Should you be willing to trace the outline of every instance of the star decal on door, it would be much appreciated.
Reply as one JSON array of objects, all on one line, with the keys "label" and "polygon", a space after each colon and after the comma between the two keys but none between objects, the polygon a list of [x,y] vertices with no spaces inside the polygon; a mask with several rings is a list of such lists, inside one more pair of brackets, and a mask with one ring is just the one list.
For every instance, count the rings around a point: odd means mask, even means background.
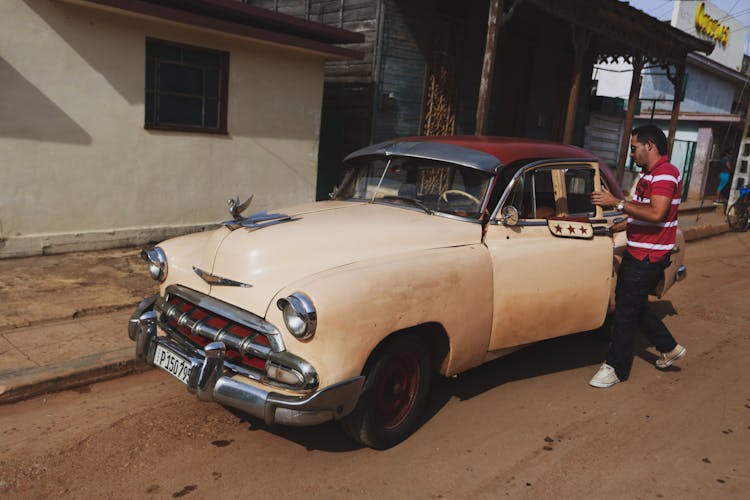
[{"label": "star decal on door", "polygon": [[592,225],[587,218],[579,217],[556,217],[547,219],[547,225],[550,232],[555,236],[560,237],[582,239],[590,239],[594,237]]}]

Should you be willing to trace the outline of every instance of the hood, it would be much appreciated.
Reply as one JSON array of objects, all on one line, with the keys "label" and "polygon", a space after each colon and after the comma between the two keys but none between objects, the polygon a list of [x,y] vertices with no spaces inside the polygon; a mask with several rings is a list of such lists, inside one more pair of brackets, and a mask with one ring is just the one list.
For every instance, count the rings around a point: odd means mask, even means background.
[{"label": "hood", "polygon": [[214,239],[217,245],[212,268],[203,270],[219,277],[247,284],[252,287],[224,286],[210,286],[210,295],[231,303],[264,317],[269,303],[280,290],[303,278],[338,267],[373,259],[421,250],[480,243],[481,239],[481,225],[388,205],[353,202],[327,201],[292,207],[277,211],[291,216],[291,221],[252,230],[241,227],[230,232],[220,241]]}]

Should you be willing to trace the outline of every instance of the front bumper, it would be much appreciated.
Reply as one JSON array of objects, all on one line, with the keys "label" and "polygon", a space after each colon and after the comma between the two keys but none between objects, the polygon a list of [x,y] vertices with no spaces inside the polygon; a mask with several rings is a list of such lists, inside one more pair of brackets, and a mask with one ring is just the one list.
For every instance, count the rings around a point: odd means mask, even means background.
[{"label": "front bumper", "polygon": [[153,308],[157,295],[141,302],[130,319],[128,331],[130,338],[136,342],[136,359],[154,366],[154,356],[157,345],[162,345],[189,360],[191,365],[187,383],[188,391],[196,395],[201,401],[212,401],[238,409],[263,420],[269,425],[276,423],[294,426],[314,425],[331,420],[336,420],[350,413],[354,408],[360,396],[365,377],[354,377],[301,396],[293,396],[277,393],[247,382],[224,369],[225,345],[221,342],[208,343],[203,349],[192,348],[177,343],[165,336],[157,336],[157,315]]}]

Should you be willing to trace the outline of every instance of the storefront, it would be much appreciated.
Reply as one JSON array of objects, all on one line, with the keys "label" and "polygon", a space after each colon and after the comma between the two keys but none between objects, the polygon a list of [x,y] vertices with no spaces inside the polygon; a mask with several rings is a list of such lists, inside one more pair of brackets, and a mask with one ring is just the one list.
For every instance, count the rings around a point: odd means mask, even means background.
[{"label": "storefront", "polygon": [[[731,148],[735,156],[742,135],[747,107],[747,76],[740,72],[742,65],[746,31],[742,23],[709,2],[675,2],[672,23],[675,27],[715,44],[714,50],[708,55],[689,53],[686,58],[685,74],[674,136],[674,145],[669,159],[682,171],[684,188],[683,199],[713,198],[718,183],[719,159],[724,149]],[[639,109],[634,118],[634,126],[652,122],[668,133],[675,103],[675,69],[659,63],[647,63],[641,71],[642,81],[639,96]],[[633,65],[603,66],[594,69],[602,77],[597,89],[599,96],[622,97],[622,82],[618,84],[617,79],[624,80],[633,75]],[[614,77],[608,71],[616,71]]]},{"label": "storefront", "polygon": [[[584,145],[590,119],[593,64],[603,61],[621,59],[652,62],[676,68],[676,77],[681,78],[688,54],[697,51],[710,53],[714,44],[681,31],[617,0],[491,0],[468,2],[445,0],[376,0],[349,11],[346,3],[335,2],[341,10],[323,11],[343,28],[361,27],[367,41],[363,48],[369,67],[347,61],[328,63],[321,128],[317,197],[324,198],[338,181],[340,160],[355,148],[399,136],[468,134],[521,136]],[[620,129],[611,138],[614,150],[611,166],[623,174],[627,135],[635,115],[638,92],[634,93]]]}]

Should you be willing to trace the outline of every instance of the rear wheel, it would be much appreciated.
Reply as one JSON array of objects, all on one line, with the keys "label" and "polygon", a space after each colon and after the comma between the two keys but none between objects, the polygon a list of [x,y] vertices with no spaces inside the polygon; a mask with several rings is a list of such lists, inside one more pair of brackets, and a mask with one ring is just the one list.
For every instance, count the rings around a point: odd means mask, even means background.
[{"label": "rear wheel", "polygon": [[746,203],[741,201],[737,201],[728,208],[727,215],[727,219],[730,229],[734,231],[745,231],[748,226],[748,208]]},{"label": "rear wheel", "polygon": [[353,412],[341,421],[344,431],[352,438],[372,448],[383,449],[391,447],[408,437],[416,428],[426,403],[430,384],[431,372],[428,352],[423,342],[416,336],[408,335],[391,339],[368,363],[365,371],[366,380],[362,395]]}]

